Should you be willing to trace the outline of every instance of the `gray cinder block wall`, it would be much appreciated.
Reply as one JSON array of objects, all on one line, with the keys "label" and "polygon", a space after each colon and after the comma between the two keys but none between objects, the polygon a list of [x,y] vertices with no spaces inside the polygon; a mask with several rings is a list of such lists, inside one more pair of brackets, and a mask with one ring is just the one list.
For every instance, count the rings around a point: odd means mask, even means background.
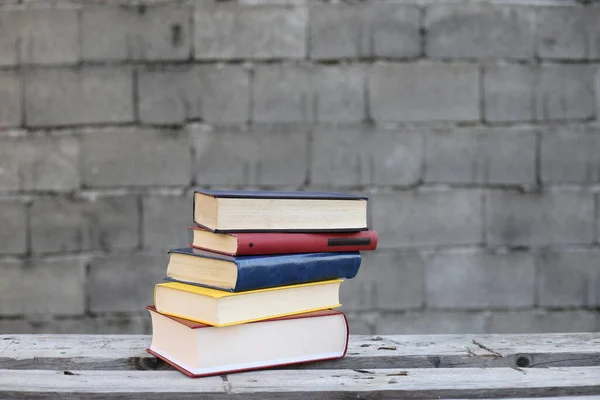
[{"label": "gray cinder block wall", "polygon": [[205,1],[141,1],[137,6],[89,1],[13,1],[0,6],[0,332],[149,332],[149,320],[143,307],[152,302],[152,287],[165,273],[168,248],[188,245],[192,187],[347,191],[371,194],[371,226],[380,233],[380,249],[366,255],[358,277],[343,284],[342,299],[354,333],[593,331],[600,329],[600,249],[599,245],[600,139],[600,5],[571,1],[376,1],[331,3],[314,0],[283,2]]}]

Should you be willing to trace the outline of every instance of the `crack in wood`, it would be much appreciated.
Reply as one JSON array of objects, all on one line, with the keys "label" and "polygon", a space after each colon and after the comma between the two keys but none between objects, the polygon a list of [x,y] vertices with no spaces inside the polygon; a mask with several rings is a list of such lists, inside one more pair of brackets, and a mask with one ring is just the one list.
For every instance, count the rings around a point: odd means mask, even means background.
[{"label": "crack in wood", "polygon": [[428,359],[432,365],[436,368],[439,368],[441,364],[441,360],[440,357],[434,356],[429,356]]},{"label": "crack in wood", "polygon": [[12,340],[0,353],[1,354],[5,352],[14,342],[15,344],[15,340]]},{"label": "crack in wood", "polygon": [[408,375],[408,371],[400,371],[396,373],[385,374],[387,375],[385,376],[406,376]]},{"label": "crack in wood", "polygon": [[470,357],[475,357],[477,356],[476,353],[474,353],[467,345],[466,349],[469,356]]},{"label": "crack in wood", "polygon": [[473,338],[472,343],[476,345],[482,349],[487,351],[491,353],[497,357],[501,358],[503,357],[502,354],[499,353],[486,346],[481,343],[480,343],[474,339]]},{"label": "crack in wood", "polygon": [[374,374],[374,372],[362,369],[354,369],[352,370],[359,373],[368,374]]},{"label": "crack in wood", "polygon": [[223,384],[222,386],[225,393],[227,394],[231,393],[232,389],[232,386],[228,379],[227,375],[221,375],[221,378],[223,382]]},{"label": "crack in wood", "polygon": [[509,367],[512,369],[521,373],[525,375],[527,375],[527,372],[524,370],[518,367]]}]

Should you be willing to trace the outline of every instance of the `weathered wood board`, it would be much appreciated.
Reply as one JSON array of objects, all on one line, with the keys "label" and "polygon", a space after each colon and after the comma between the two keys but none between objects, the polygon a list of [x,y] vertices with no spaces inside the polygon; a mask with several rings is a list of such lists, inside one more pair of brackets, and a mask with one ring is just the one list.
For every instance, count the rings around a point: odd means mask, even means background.
[{"label": "weathered wood board", "polygon": [[222,399],[226,398],[287,399],[336,398],[370,399],[397,398],[459,398],[591,395],[600,395],[600,367],[551,367],[522,370],[509,368],[450,368],[338,370],[277,370],[250,372],[217,377],[191,379],[175,371],[70,371],[24,370],[0,370],[0,397],[4,399],[19,398],[97,398],[146,399],[183,398]]},{"label": "weathered wood board", "polygon": [[[287,367],[290,369],[431,368],[504,367],[517,367],[521,368],[559,366],[600,366],[600,333],[578,333],[574,334],[500,335],[413,335],[391,336],[352,336],[346,359]],[[144,351],[150,342],[150,336],[144,335],[0,335],[0,369],[47,369],[54,370],[67,369],[90,370],[135,370],[172,369],[167,365]]]}]

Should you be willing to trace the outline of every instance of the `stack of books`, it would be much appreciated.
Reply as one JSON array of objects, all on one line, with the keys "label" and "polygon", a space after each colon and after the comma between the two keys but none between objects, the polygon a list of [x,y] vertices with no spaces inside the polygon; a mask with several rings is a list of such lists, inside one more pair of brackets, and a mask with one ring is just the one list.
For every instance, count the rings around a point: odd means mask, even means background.
[{"label": "stack of books", "polygon": [[151,313],[153,334],[148,352],[167,362],[188,376],[198,377],[320,360],[342,358],[347,350],[349,329],[345,314],[334,309],[340,306],[339,293],[341,282],[356,277],[361,263],[361,251],[375,250],[377,243],[377,233],[367,227],[368,197],[338,193],[196,190],[193,201],[193,241],[188,247],[170,250],[165,282],[156,285],[154,291],[154,305],[146,307]]}]

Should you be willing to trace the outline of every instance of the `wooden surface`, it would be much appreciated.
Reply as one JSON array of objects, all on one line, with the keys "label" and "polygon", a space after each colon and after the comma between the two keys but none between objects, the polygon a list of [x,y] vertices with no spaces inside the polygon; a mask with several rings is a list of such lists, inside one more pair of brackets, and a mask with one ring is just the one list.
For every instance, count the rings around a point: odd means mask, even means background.
[{"label": "wooden surface", "polygon": [[97,398],[105,398],[111,394],[116,397],[147,398],[159,398],[166,393],[177,394],[177,398],[197,398],[198,394],[210,395],[214,398],[223,397],[234,397],[279,398],[283,397],[304,398],[320,394],[338,394],[342,397],[355,398],[362,395],[380,398],[465,397],[492,396],[526,396],[544,394],[568,395],[597,393],[600,385],[600,367],[555,367],[539,369],[532,369],[524,372],[509,368],[480,369],[475,374],[473,369],[458,368],[454,369],[376,369],[359,372],[351,370],[275,370],[226,375],[228,380],[218,377],[191,379],[175,371],[73,371],[74,375],[65,375],[60,371],[31,371],[27,374],[28,384],[24,385],[24,371],[0,371],[0,386],[3,390],[2,399],[23,393],[55,393],[58,398],[62,393],[77,394],[95,394]]},{"label": "wooden surface", "polygon": [[[347,368],[432,368],[477,367],[517,367],[600,366],[600,333],[581,333],[573,334],[517,335],[414,335],[392,336],[352,336],[345,359],[328,362],[313,363],[292,368],[342,369]],[[0,369],[66,369],[70,368],[100,370],[171,369],[167,365],[145,352],[151,337],[143,335],[0,335]]]},{"label": "wooden surface", "polygon": [[392,336],[352,336],[346,358],[338,361],[312,363],[300,366],[196,379],[190,379],[145,352],[151,337],[143,335],[0,335],[0,398],[119,398],[123,399],[190,398],[216,399],[221,398],[383,398],[521,398],[561,396],[576,400],[579,395],[586,400],[600,397],[600,333],[511,335],[414,335]]}]

